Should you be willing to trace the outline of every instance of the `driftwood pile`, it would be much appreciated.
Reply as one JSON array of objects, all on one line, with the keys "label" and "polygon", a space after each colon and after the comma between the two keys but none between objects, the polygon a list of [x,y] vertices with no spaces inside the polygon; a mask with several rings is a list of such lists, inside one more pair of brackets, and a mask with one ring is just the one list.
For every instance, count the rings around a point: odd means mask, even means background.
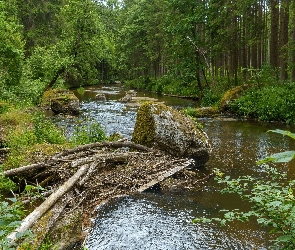
[{"label": "driftwood pile", "polygon": [[[12,244],[18,244],[16,234],[31,229],[35,234],[35,238],[29,242],[36,250],[45,238],[50,237],[56,244],[57,249],[75,249],[75,243],[85,240],[87,230],[91,227],[91,217],[95,216],[95,208],[100,204],[116,196],[127,195],[137,192],[142,192],[163,181],[163,186],[177,186],[177,181],[188,188],[199,188],[207,178],[198,176],[196,172],[184,169],[193,164],[192,160],[177,158],[159,151],[131,142],[102,142],[81,146],[74,149],[66,150],[42,162],[10,170],[4,172],[5,176],[12,178],[16,177],[26,179],[27,182],[33,182],[45,188],[44,196],[49,196],[24,219],[20,227],[7,237],[12,240]],[[178,176],[179,180],[173,181],[166,179],[172,176]]]}]

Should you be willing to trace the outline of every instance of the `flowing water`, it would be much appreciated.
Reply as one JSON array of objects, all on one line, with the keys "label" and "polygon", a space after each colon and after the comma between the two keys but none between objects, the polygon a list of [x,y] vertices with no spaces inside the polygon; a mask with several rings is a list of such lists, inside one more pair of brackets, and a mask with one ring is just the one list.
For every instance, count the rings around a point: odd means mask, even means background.
[{"label": "flowing water", "polygon": [[[220,227],[217,223],[201,224],[192,224],[192,220],[196,217],[216,217],[221,215],[220,210],[237,208],[246,211],[250,204],[243,202],[235,195],[229,194],[225,195],[219,193],[220,187],[211,179],[202,191],[176,191],[138,194],[131,197],[117,199],[100,208],[93,228],[87,240],[86,246],[91,250],[144,249],[176,249],[269,249],[269,240],[268,229],[260,227],[254,220],[247,223],[233,222],[230,226]],[[232,177],[249,174],[259,178],[265,176],[264,167],[255,165],[256,161],[272,153],[283,151],[295,147],[295,143],[288,138],[272,133],[266,133],[266,130],[280,128],[295,131],[295,127],[289,127],[282,124],[218,118],[214,119],[199,119],[211,141],[213,151],[210,159],[200,171],[207,173],[213,168],[218,168]],[[70,134],[75,126],[93,119],[101,123],[108,135],[118,131],[130,140],[136,117],[136,108],[126,108],[125,104],[115,101],[125,94],[119,86],[99,88],[88,88],[84,95],[80,96],[82,113],[78,119],[55,118],[57,124],[63,127]],[[164,96],[158,96],[145,93],[138,93],[139,97],[145,95],[156,98],[170,106],[177,108],[198,105],[192,101]],[[283,172],[287,173],[290,178],[294,178],[294,162],[277,165]],[[104,103],[97,101],[93,98],[97,92],[105,92],[107,99]]]}]

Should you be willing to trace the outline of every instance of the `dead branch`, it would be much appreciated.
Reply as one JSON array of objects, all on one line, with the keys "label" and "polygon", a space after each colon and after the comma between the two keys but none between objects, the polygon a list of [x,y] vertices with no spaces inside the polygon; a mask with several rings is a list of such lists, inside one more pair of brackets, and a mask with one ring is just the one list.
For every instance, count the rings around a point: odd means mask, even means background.
[{"label": "dead branch", "polygon": [[11,240],[11,244],[13,244],[16,240],[16,234],[18,233],[22,233],[31,228],[34,223],[39,219],[40,219],[42,215],[48,211],[57,201],[60,198],[72,188],[81,176],[88,170],[89,166],[88,164],[81,167],[80,167],[78,171],[53,193],[38,207],[32,212],[24,219],[19,227],[13,232],[6,237]]},{"label": "dead branch", "polygon": [[150,148],[146,147],[142,145],[131,142],[96,142],[98,143],[94,143],[80,146],[73,149],[65,150],[61,153],[53,157],[53,159],[57,159],[59,158],[67,155],[76,153],[81,151],[90,150],[94,148],[108,147],[115,148],[122,148],[127,147],[125,148],[130,148],[142,151],[150,152],[153,150]]},{"label": "dead branch", "polygon": [[159,173],[155,179],[149,182],[136,190],[136,192],[140,193],[143,192],[148,189],[152,187],[162,181],[168,178],[174,174],[187,167],[193,164],[194,161],[192,160],[187,160],[186,162],[182,163],[182,164],[175,167],[174,168],[167,171],[165,171],[161,173]]},{"label": "dead branch", "polygon": [[[43,168],[47,168],[59,163],[60,162],[69,162],[82,157],[78,153],[85,150],[88,150],[99,147],[124,148],[125,147],[134,149],[151,153],[152,149],[141,145],[130,142],[100,142],[98,143],[94,143],[81,146],[73,149],[65,150],[59,154],[56,155],[50,159],[46,161],[28,165],[17,168],[4,171],[4,175],[7,177],[11,177],[15,176],[24,175],[26,176],[31,173],[32,170],[38,170]],[[92,153],[88,152],[84,154],[86,156]],[[84,158],[87,163],[87,158]],[[69,156],[71,157],[66,157]],[[94,160],[89,160],[92,161]]]},{"label": "dead branch", "polygon": [[11,148],[0,148],[0,153],[4,153],[5,154],[9,153],[10,149]]}]

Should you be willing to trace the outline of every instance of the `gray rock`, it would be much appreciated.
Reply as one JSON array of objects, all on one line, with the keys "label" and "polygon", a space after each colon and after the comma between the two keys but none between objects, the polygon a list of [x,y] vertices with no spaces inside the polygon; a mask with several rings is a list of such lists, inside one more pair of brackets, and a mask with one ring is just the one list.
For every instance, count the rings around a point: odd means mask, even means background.
[{"label": "gray rock", "polygon": [[106,97],[104,93],[98,93],[95,97],[96,100],[101,101],[106,101]]},{"label": "gray rock", "polygon": [[207,134],[202,129],[198,127],[194,121],[177,111],[163,104],[150,102],[148,103],[144,103],[138,110],[136,122],[132,139],[132,141],[143,145],[160,149],[178,157],[186,157],[193,158],[196,162],[196,166],[202,166],[208,161],[211,150]]},{"label": "gray rock", "polygon": [[133,90],[129,90],[127,91],[125,96],[119,99],[120,102],[128,102],[132,101],[133,97],[135,97],[137,94],[137,92]]}]

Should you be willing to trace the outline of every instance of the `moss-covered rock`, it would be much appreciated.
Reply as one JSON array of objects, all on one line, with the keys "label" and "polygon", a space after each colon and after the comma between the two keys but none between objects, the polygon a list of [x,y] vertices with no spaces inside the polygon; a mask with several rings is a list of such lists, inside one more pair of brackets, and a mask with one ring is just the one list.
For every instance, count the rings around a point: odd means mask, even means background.
[{"label": "moss-covered rock", "polygon": [[59,114],[59,113],[75,115],[79,113],[79,99],[76,97],[74,93],[68,90],[64,89],[52,89],[45,92],[42,97],[42,101],[41,106],[46,109],[51,109],[55,114]]},{"label": "moss-covered rock", "polygon": [[222,112],[228,111],[230,103],[234,100],[237,99],[242,96],[244,92],[249,86],[247,84],[243,84],[245,85],[238,86],[231,89],[226,92],[222,98],[220,102],[219,109]]},{"label": "moss-covered rock", "polygon": [[175,110],[161,103],[146,102],[138,110],[136,122],[132,139],[133,142],[151,147],[155,147],[178,157],[189,157],[195,159],[197,167],[205,164],[209,158],[210,147],[206,133],[203,131],[189,118]]},{"label": "moss-covered rock", "polygon": [[201,108],[196,108],[196,111],[194,117],[211,117],[218,116],[220,114],[218,109],[214,107],[199,107]]}]

